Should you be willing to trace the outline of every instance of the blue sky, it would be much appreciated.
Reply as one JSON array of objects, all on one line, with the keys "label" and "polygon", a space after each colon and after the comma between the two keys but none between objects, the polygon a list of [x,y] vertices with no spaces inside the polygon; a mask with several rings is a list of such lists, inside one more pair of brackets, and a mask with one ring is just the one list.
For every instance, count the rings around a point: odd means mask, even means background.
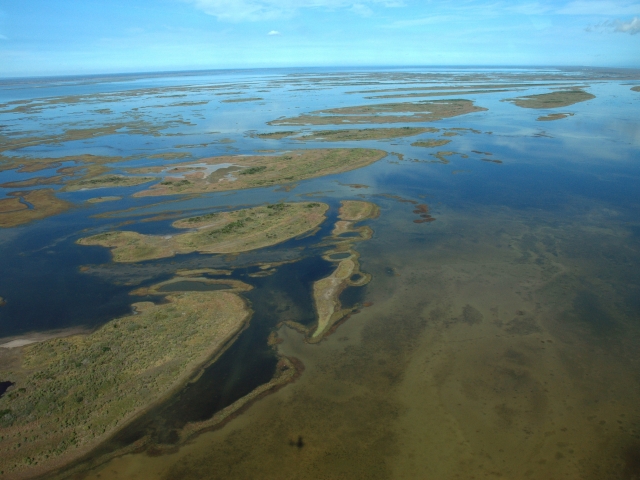
[{"label": "blue sky", "polygon": [[640,1],[606,0],[540,1],[463,0],[108,0],[0,0],[0,77],[225,68],[312,66],[414,65],[584,65],[640,68]]}]

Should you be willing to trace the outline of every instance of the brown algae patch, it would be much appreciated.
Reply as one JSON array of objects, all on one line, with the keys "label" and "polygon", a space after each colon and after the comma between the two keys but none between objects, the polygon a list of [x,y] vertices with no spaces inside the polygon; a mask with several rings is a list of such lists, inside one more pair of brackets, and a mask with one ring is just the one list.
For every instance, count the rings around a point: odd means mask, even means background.
[{"label": "brown algae patch", "polygon": [[41,189],[22,192],[12,192],[11,195],[16,198],[0,199],[0,227],[6,228],[24,224],[58,214],[71,208],[72,204],[66,201],[56,198],[52,189]]},{"label": "brown algae patch", "polygon": [[87,200],[88,203],[102,203],[106,202],[117,201],[122,199],[122,197],[118,196],[104,196],[100,197],[95,197]]},{"label": "brown algae patch", "polygon": [[[149,196],[224,191],[274,186],[284,183],[290,183],[322,176],[346,172],[372,164],[387,155],[384,151],[374,149],[353,148],[349,149],[317,149],[299,150],[278,155],[226,156],[201,159],[197,165],[220,166],[208,176],[197,170],[190,174],[189,165],[173,165],[168,168],[177,169],[176,173],[184,173],[179,177],[170,177],[144,191],[137,193],[133,196]],[[158,172],[158,168],[136,169],[136,173],[147,173]]]},{"label": "brown algae patch", "polygon": [[105,175],[96,177],[83,179],[69,183],[64,187],[63,191],[74,191],[95,189],[102,188],[127,187],[136,186],[156,180],[158,179],[154,177],[144,177],[117,175]]},{"label": "brown algae patch", "polygon": [[411,146],[419,147],[432,148],[443,146],[451,142],[448,140],[443,139],[441,140],[436,140],[418,141],[411,144]]},{"label": "brown algae patch", "polygon": [[80,335],[47,341],[23,347],[20,369],[2,371],[2,377],[11,379],[15,384],[6,395],[0,397],[1,422],[3,433],[0,439],[0,470],[10,477],[21,478],[45,473],[85,454],[151,406],[178,389],[203,365],[226,347],[248,322],[251,313],[242,297],[230,292],[192,292],[167,297],[169,302],[161,305],[145,302],[135,304],[137,314],[113,320],[90,335]]},{"label": "brown algae patch", "polygon": [[538,117],[536,121],[551,121],[563,119],[575,115],[572,113],[553,113],[555,114],[550,114],[543,116]]},{"label": "brown algae patch", "polygon": [[[274,125],[322,125],[356,123],[387,123],[426,122],[439,120],[475,112],[486,111],[486,108],[474,106],[473,101],[462,99],[452,99],[444,100],[416,102],[377,104],[338,108],[316,111],[296,117],[278,119],[267,123]],[[394,113],[410,114],[412,115],[393,115]]]},{"label": "brown algae patch", "polygon": [[578,89],[566,90],[558,91],[542,94],[526,96],[504,100],[523,108],[543,109],[546,108],[555,108],[568,106],[595,98],[595,95],[589,93]]},{"label": "brown algae patch", "polygon": [[[424,133],[435,133],[440,130],[428,127],[402,127],[400,128],[379,128],[357,129],[328,130],[316,131],[297,136],[293,139],[300,141],[323,141],[327,142],[334,141],[347,141],[370,140],[399,138],[418,135]],[[271,134],[259,134],[258,138],[283,138],[301,134],[298,132],[293,132],[275,132]]]},{"label": "brown algae patch", "polygon": [[324,214],[328,209],[328,204],[313,202],[300,202],[269,205],[227,212],[214,213],[176,221],[172,225],[177,228],[188,228],[193,230],[187,233],[172,235],[146,235],[130,231],[117,231],[104,233],[80,239],[77,243],[81,245],[98,245],[111,248],[114,262],[133,262],[170,257],[175,255],[195,252],[206,253],[238,253],[274,245],[313,230],[321,224],[326,218]]}]

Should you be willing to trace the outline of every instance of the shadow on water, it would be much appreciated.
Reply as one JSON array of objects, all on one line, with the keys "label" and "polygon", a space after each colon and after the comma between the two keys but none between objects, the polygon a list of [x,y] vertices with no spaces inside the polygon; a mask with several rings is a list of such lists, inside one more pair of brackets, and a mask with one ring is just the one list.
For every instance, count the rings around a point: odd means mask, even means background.
[{"label": "shadow on water", "polygon": [[14,383],[10,381],[0,381],[0,396],[1,398],[4,394]]},{"label": "shadow on water", "polygon": [[281,320],[290,319],[307,325],[315,321],[311,292],[313,282],[330,274],[333,265],[319,257],[310,257],[295,263],[283,265],[272,276],[261,278],[247,278],[248,269],[236,273],[233,277],[253,283],[257,288],[244,294],[251,303],[254,313],[249,326],[217,361],[205,369],[201,376],[194,382],[189,384],[180,392],[128,426],[96,453],[100,455],[126,446],[147,435],[151,437],[153,443],[172,444],[178,441],[178,432],[186,423],[205,420],[261,385],[271,380],[278,360],[273,350],[267,343],[268,336]]}]

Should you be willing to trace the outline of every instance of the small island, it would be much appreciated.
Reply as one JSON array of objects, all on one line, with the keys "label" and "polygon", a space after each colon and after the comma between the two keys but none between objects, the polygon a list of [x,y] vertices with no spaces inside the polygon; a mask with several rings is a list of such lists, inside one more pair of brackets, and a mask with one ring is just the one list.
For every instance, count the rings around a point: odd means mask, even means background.
[{"label": "small island", "polygon": [[[487,110],[486,108],[475,106],[472,100],[460,99],[452,99],[450,100],[441,100],[414,102],[378,104],[336,108],[316,111],[296,117],[278,119],[267,123],[271,125],[324,125],[358,123],[372,123],[376,124],[387,123],[429,122]],[[404,115],[392,115],[399,112]]]},{"label": "small island", "polygon": [[14,384],[0,399],[0,424],[2,428],[0,439],[0,471],[5,475],[16,477],[42,475],[85,454],[125,425],[180,388],[229,345],[248,322],[251,313],[245,301],[237,294],[224,291],[182,293],[166,297],[169,302],[157,305],[150,302],[135,303],[136,314],[110,321],[92,334],[59,338],[21,347],[19,368],[0,365],[1,378],[10,380]]},{"label": "small island", "polygon": [[92,177],[83,179],[76,181],[70,182],[65,186],[63,190],[68,191],[89,190],[102,188],[127,187],[136,186],[156,180],[156,177],[144,177],[117,175],[102,175],[104,176]]},{"label": "small island", "polygon": [[441,139],[440,140],[436,140],[418,141],[411,144],[411,146],[429,148],[433,148],[446,145],[447,144],[451,142],[451,140]]},{"label": "small island", "polygon": [[503,100],[512,103],[519,107],[536,109],[555,108],[564,107],[596,98],[595,95],[591,94],[580,89],[573,89],[569,90],[561,90],[543,94],[532,95]]},{"label": "small island", "polygon": [[349,171],[369,165],[386,156],[386,152],[374,149],[354,148],[330,149],[317,149],[298,150],[277,155],[267,155],[225,156],[201,159],[196,165],[182,164],[131,170],[132,173],[157,173],[167,170],[172,176],[165,177],[163,181],[135,194],[135,197],[214,192],[274,186]]},{"label": "small island", "polygon": [[299,141],[320,141],[324,142],[341,141],[354,141],[367,140],[390,139],[418,135],[424,133],[436,133],[440,130],[430,127],[403,127],[399,128],[381,128],[347,129],[324,130],[301,133],[302,132],[286,131],[258,134],[257,137],[267,139],[280,139],[288,137],[294,137],[293,139]]},{"label": "small island", "polygon": [[311,202],[275,204],[244,209],[228,212],[213,213],[176,221],[171,225],[176,228],[192,230],[186,233],[171,235],[146,235],[131,231],[112,231],[80,239],[76,242],[81,245],[96,245],[112,248],[113,261],[124,263],[171,257],[175,255],[196,252],[221,254],[238,253],[274,245],[311,231],[318,227],[326,218],[325,214],[329,207],[325,203]]},{"label": "small island", "polygon": [[[362,286],[370,282],[370,275],[361,273],[359,269],[359,254],[351,248],[353,243],[371,238],[372,230],[368,227],[354,227],[355,223],[368,219],[379,217],[379,207],[371,202],[361,201],[342,201],[338,219],[332,232],[333,238],[338,241],[336,248],[328,252],[322,257],[329,261],[337,262],[337,267],[331,275],[315,282],[313,286],[313,295],[317,318],[317,323],[313,333],[307,331],[309,343],[317,343],[329,334],[334,326],[353,311],[349,309],[343,309],[339,299],[340,295],[344,289],[350,286]],[[360,233],[359,237],[341,237],[342,235],[355,232]]]}]

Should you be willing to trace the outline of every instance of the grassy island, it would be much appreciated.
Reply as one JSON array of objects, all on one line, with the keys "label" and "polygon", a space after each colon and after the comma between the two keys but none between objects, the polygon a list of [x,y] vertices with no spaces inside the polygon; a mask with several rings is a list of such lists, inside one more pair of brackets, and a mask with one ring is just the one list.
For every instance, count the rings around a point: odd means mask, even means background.
[{"label": "grassy island", "polygon": [[[472,100],[461,99],[443,100],[397,103],[376,104],[329,109],[312,112],[308,114],[303,114],[297,117],[278,119],[267,123],[273,125],[323,125],[357,123],[372,123],[376,124],[385,123],[430,122],[475,112],[486,111],[486,108],[475,106]],[[399,112],[405,115],[392,115]]]},{"label": "grassy island", "polygon": [[635,86],[631,88],[631,90],[636,92],[640,92],[640,86]]},{"label": "grassy island", "polygon": [[450,143],[451,140],[441,139],[440,140],[436,140],[418,141],[411,144],[411,146],[419,147],[432,148],[433,148],[446,145],[446,144]]},{"label": "grassy island", "polygon": [[[376,218],[379,214],[379,207],[373,203],[362,201],[342,201],[339,216],[332,233],[334,239],[338,241],[335,249],[326,253],[323,258],[330,261],[337,262],[337,267],[331,275],[315,282],[313,286],[313,295],[317,318],[317,324],[315,330],[306,340],[311,343],[316,343],[329,334],[334,326],[353,311],[342,308],[339,298],[343,290],[349,286],[362,286],[370,281],[370,276],[360,272],[358,259],[360,255],[352,249],[353,243],[371,238],[372,232],[369,227],[354,227],[355,223],[368,219]],[[347,237],[341,238],[341,235],[354,232],[360,233],[360,237]]]},{"label": "grassy island", "polygon": [[277,244],[317,228],[324,220],[328,205],[315,202],[304,202],[300,203],[286,203],[262,206],[228,212],[215,213],[179,220],[171,224],[177,228],[192,230],[186,233],[160,236],[154,235],[146,235],[130,231],[117,231],[104,233],[80,239],[78,243],[82,245],[98,245],[112,248],[113,260],[117,262],[133,262],[170,257],[175,255],[195,252],[224,254],[244,252]]},{"label": "grassy island", "polygon": [[72,204],[56,197],[52,189],[40,189],[21,192],[11,192],[12,198],[0,199],[0,227],[12,227],[24,224],[58,214],[67,210],[72,207]]},{"label": "grassy island", "polygon": [[579,89],[573,89],[571,90],[563,90],[542,94],[519,97],[505,100],[523,108],[541,109],[548,108],[556,108],[569,106],[581,102],[593,99],[596,96]]},{"label": "grassy island", "polygon": [[0,399],[0,424],[2,428],[0,439],[0,470],[4,478],[21,478],[45,473],[84,454],[153,405],[185,384],[199,369],[227,346],[249,321],[250,311],[244,301],[235,293],[217,292],[192,292],[166,297],[170,302],[158,305],[148,302],[135,304],[138,313],[111,321],[90,335],[81,335],[51,340],[22,347],[21,366],[10,371],[0,365],[2,377],[16,383]]},{"label": "grassy island", "polygon": [[118,175],[105,175],[96,177],[83,179],[68,183],[64,188],[65,191],[74,191],[95,189],[102,188],[125,187],[135,186],[156,180],[156,177],[142,177]]},{"label": "grassy island", "polygon": [[572,113],[553,113],[555,114],[550,114],[543,116],[538,117],[536,121],[553,121],[562,119],[575,115]]},{"label": "grassy island", "polygon": [[[342,149],[318,149],[298,150],[277,155],[225,156],[201,159],[194,167],[202,169],[201,165],[214,166],[219,164],[220,168],[207,175],[200,170],[193,169],[193,173],[188,173],[189,165],[182,164],[166,167],[179,169],[180,176],[170,177],[146,190],[137,193],[133,196],[151,196],[224,191],[274,186],[285,183],[291,183],[307,179],[349,171],[366,166],[377,161],[386,156],[386,152],[374,149],[352,148]],[[159,172],[157,168],[131,170],[137,173],[146,173]]]},{"label": "grassy island", "polygon": [[[390,139],[418,135],[424,133],[435,133],[440,130],[429,127],[402,127],[400,128],[377,128],[355,129],[325,130],[309,132],[305,132],[304,135],[295,137],[294,140],[301,141],[321,141],[325,142],[338,141],[354,141],[367,140]],[[288,131],[281,131],[272,133],[258,134],[258,138],[275,139],[280,139],[297,135],[302,132]]]}]

